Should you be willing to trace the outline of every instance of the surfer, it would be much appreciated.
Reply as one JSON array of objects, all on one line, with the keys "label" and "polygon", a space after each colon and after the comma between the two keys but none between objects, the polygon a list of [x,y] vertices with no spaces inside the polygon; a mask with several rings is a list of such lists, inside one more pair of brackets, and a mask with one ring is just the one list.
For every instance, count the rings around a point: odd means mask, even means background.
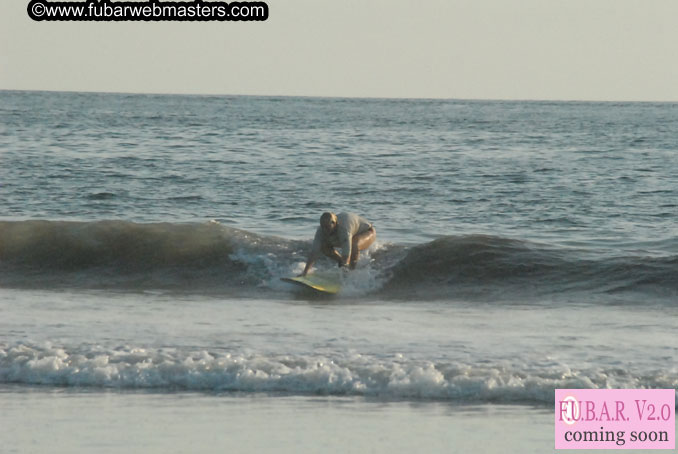
[{"label": "surfer", "polygon": [[[320,218],[320,224],[315,235],[312,249],[304,270],[300,276],[305,276],[315,262],[319,258],[321,253],[338,263],[339,267],[349,266],[350,269],[354,269],[359,257],[360,251],[368,248],[376,240],[376,231],[373,225],[362,217],[352,213],[341,212],[337,215],[331,212],[324,212]],[[335,250],[338,246],[343,250],[341,255]]]}]

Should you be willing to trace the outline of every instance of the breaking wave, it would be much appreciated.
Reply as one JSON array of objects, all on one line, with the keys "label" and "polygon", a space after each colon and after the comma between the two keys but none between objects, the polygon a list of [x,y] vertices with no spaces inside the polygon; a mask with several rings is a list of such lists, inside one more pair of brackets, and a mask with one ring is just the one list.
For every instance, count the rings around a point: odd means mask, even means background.
[{"label": "breaking wave", "polygon": [[399,354],[388,357],[375,357],[356,353],[338,354],[331,356],[246,354],[204,350],[186,351],[172,348],[154,349],[125,346],[111,349],[86,345],[70,348],[47,343],[39,345],[19,343],[11,345],[0,345],[0,383],[31,385],[179,391],[228,392],[255,392],[332,395],[349,395],[393,399],[456,401],[475,403],[510,403],[553,404],[554,388],[677,388],[678,376],[661,371],[634,374],[611,368],[600,367],[587,370],[574,370],[566,365],[545,360],[544,364],[537,366],[522,364],[469,364],[411,359]]},{"label": "breaking wave", "polygon": [[[141,224],[123,221],[75,222],[50,221],[0,221],[0,287],[56,288],[159,289],[201,293],[210,292],[255,296],[295,292],[289,285],[280,282],[279,278],[301,272],[311,241],[291,240],[279,237],[259,235],[213,222],[198,224]],[[674,301],[678,293],[678,256],[670,255],[598,253],[592,250],[578,250],[485,235],[443,236],[431,242],[413,246],[381,243],[361,258],[358,269],[347,277],[342,292],[344,296],[372,296],[391,299],[464,299],[493,300],[541,298],[564,298],[584,291],[588,295],[611,296],[641,294]],[[320,261],[318,267],[330,267],[330,261]]]}]

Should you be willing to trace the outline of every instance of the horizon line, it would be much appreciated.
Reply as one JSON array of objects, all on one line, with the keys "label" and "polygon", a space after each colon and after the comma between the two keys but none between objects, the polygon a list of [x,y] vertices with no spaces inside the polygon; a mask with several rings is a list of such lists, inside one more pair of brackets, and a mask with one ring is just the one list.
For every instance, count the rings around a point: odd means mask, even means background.
[{"label": "horizon line", "polygon": [[114,95],[161,96],[208,97],[242,97],[265,98],[291,98],[365,100],[424,101],[481,102],[530,102],[579,103],[609,103],[613,104],[626,103],[667,104],[677,104],[678,100],[673,101],[663,100],[650,100],[628,99],[612,100],[545,98],[480,98],[414,97],[362,96],[318,95],[254,94],[202,93],[170,92],[112,91],[88,90],[69,90],[0,88],[0,92],[26,92],[49,93],[91,94]]}]

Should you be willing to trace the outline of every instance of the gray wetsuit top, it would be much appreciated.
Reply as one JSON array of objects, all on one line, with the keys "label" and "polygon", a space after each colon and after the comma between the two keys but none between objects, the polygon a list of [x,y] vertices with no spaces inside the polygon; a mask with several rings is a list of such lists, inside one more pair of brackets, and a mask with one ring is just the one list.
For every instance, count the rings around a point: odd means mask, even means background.
[{"label": "gray wetsuit top", "polygon": [[314,239],[312,251],[312,256],[317,257],[321,254],[323,242],[332,247],[341,247],[343,260],[349,260],[351,255],[352,243],[352,239],[354,235],[362,233],[372,228],[372,224],[362,217],[353,213],[342,212],[337,215],[337,227],[335,231],[332,235],[327,236],[321,227],[318,227]]}]

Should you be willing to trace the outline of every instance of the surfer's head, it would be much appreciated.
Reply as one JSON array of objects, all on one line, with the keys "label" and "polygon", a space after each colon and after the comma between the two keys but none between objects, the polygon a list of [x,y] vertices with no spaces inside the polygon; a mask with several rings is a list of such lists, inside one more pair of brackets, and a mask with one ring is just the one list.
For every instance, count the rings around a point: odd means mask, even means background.
[{"label": "surfer's head", "polygon": [[336,229],[337,223],[337,217],[334,213],[328,212],[324,212],[320,218],[320,224],[324,232],[329,235]]}]

